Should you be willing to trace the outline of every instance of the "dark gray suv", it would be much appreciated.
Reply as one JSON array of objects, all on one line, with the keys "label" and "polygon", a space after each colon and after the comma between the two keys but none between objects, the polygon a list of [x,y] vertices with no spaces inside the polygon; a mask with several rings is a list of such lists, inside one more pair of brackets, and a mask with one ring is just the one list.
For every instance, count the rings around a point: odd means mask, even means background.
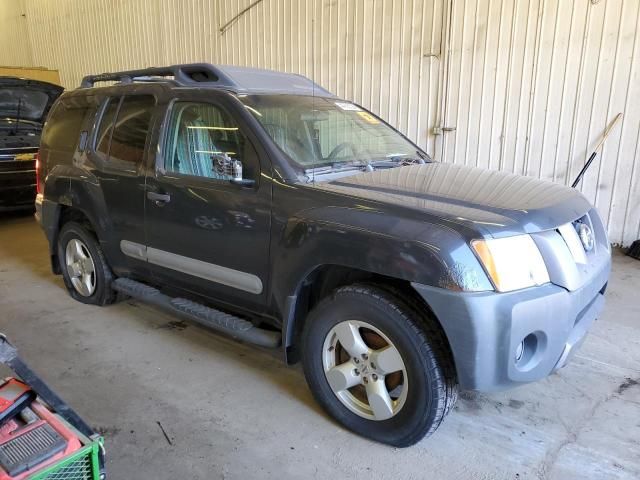
[{"label": "dark gray suv", "polygon": [[[610,268],[610,249],[603,224],[590,203],[576,190],[544,181],[499,172],[432,162],[426,153],[370,111],[335,96],[302,76],[245,68],[192,64],[84,77],[81,87],[60,96],[45,127],[40,153],[43,186],[37,198],[37,213],[49,241],[53,271],[62,275],[71,296],[82,302],[103,306],[129,295],[261,347],[281,347],[287,362],[303,361],[306,378],[316,399],[335,419],[359,434],[396,446],[408,446],[436,430],[456,400],[458,388],[494,391],[541,379],[567,363],[601,310]],[[118,82],[113,86],[95,87],[101,81]]]}]

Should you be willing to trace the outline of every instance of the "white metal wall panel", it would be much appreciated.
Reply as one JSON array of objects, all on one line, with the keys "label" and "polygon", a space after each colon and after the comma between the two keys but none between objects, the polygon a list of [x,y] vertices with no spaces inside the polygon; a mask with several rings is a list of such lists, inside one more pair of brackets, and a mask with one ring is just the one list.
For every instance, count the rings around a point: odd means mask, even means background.
[{"label": "white metal wall panel", "polygon": [[2,51],[0,54],[0,65],[5,66],[34,66],[30,42],[28,34],[28,26],[24,0],[16,0],[8,1],[4,0],[0,7],[0,44]]},{"label": "white metal wall panel", "polygon": [[444,101],[448,111],[442,125],[456,128],[437,143],[437,153],[442,160],[505,170],[567,184],[571,183],[597,143],[607,124],[621,111],[625,114],[622,124],[615,129],[605,145],[602,160],[597,159],[579,188],[598,208],[607,224],[612,242],[627,244],[640,237],[640,110],[636,105],[640,92],[640,2],[625,0],[448,0],[454,8],[444,28],[450,29],[450,79]]},{"label": "white metal wall panel", "polygon": [[[395,125],[440,160],[505,170],[570,184],[606,126],[619,110],[625,112],[624,122],[614,131],[605,147],[603,161],[596,161],[580,188],[596,204],[607,222],[612,242],[628,244],[640,236],[640,110],[636,107],[640,92],[640,1],[631,0],[262,0],[221,33],[219,29],[256,0],[0,0],[0,38],[14,38],[11,30],[30,40],[0,52],[0,64],[40,65],[60,70],[63,85],[75,87],[85,73],[193,61],[254,66],[303,73],[337,94],[360,103]],[[455,131],[434,135],[434,127],[455,127]]]}]

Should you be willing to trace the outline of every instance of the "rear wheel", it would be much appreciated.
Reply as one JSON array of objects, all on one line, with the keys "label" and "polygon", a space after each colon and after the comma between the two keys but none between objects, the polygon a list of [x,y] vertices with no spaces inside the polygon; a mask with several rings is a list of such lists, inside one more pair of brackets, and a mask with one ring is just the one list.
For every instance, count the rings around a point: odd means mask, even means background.
[{"label": "rear wheel", "polygon": [[111,288],[111,283],[114,278],[96,238],[94,234],[82,225],[75,222],[68,222],[63,226],[58,239],[58,259],[66,287],[72,297],[80,302],[89,304],[102,305],[113,303],[116,299],[116,294]]},{"label": "rear wheel", "polygon": [[454,402],[457,390],[455,374],[443,334],[434,320],[422,314],[390,291],[370,285],[355,285],[341,288],[320,303],[311,313],[305,325],[303,359],[306,378],[316,399],[328,413],[345,426],[357,433],[380,442],[399,447],[410,446],[436,430]]}]

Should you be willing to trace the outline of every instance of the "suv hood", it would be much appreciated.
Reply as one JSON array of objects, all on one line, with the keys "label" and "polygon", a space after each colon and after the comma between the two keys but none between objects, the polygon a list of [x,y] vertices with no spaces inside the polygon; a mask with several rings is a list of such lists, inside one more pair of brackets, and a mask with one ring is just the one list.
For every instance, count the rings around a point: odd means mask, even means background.
[{"label": "suv hood", "polygon": [[318,183],[315,187],[372,201],[395,205],[422,212],[460,224],[482,233],[497,237],[553,229],[563,224],[573,221],[587,213],[592,207],[587,199],[575,189],[550,182],[503,172],[443,163],[428,163],[362,173],[326,183]]},{"label": "suv hood", "polygon": [[34,122],[43,123],[52,105],[63,91],[62,87],[51,83],[14,77],[0,77],[0,118],[5,119],[20,119]]}]

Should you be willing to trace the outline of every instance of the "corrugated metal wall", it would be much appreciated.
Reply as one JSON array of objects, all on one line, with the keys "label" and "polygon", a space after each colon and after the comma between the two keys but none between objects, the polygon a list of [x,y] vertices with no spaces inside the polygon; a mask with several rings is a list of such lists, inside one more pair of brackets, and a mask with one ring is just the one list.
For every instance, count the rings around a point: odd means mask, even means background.
[{"label": "corrugated metal wall", "polygon": [[[0,0],[0,33],[23,12],[27,18],[20,27],[29,38],[30,48],[23,47],[20,63],[58,68],[65,86],[75,87],[84,73],[179,62],[202,61],[263,67],[302,73],[345,98],[352,99],[386,118],[440,160],[507,170],[570,184],[609,120],[619,111],[625,111],[624,123],[616,128],[605,147],[603,161],[595,163],[580,188],[604,215],[613,242],[627,244],[640,236],[640,108],[636,107],[640,92],[640,1],[629,0],[262,0],[221,33],[219,29],[256,0],[20,0]],[[0,64],[7,63],[17,52],[0,51]],[[456,128],[438,135],[433,132],[439,127]]]},{"label": "corrugated metal wall", "polygon": [[592,165],[579,188],[598,208],[608,226],[612,242],[628,244],[640,236],[640,95],[640,0],[453,0],[450,15],[449,43],[451,50],[448,81],[444,81],[446,112],[444,125],[456,127],[456,131],[444,134],[444,140],[438,144],[439,157],[447,161],[504,170],[570,184],[578,173],[608,124],[618,112],[624,112],[624,119],[611,134],[605,146],[602,158]]},{"label": "corrugated metal wall", "polygon": [[0,66],[34,66],[30,39],[28,33],[28,25],[25,6],[25,0],[13,0],[11,1],[3,0],[0,4]]}]

